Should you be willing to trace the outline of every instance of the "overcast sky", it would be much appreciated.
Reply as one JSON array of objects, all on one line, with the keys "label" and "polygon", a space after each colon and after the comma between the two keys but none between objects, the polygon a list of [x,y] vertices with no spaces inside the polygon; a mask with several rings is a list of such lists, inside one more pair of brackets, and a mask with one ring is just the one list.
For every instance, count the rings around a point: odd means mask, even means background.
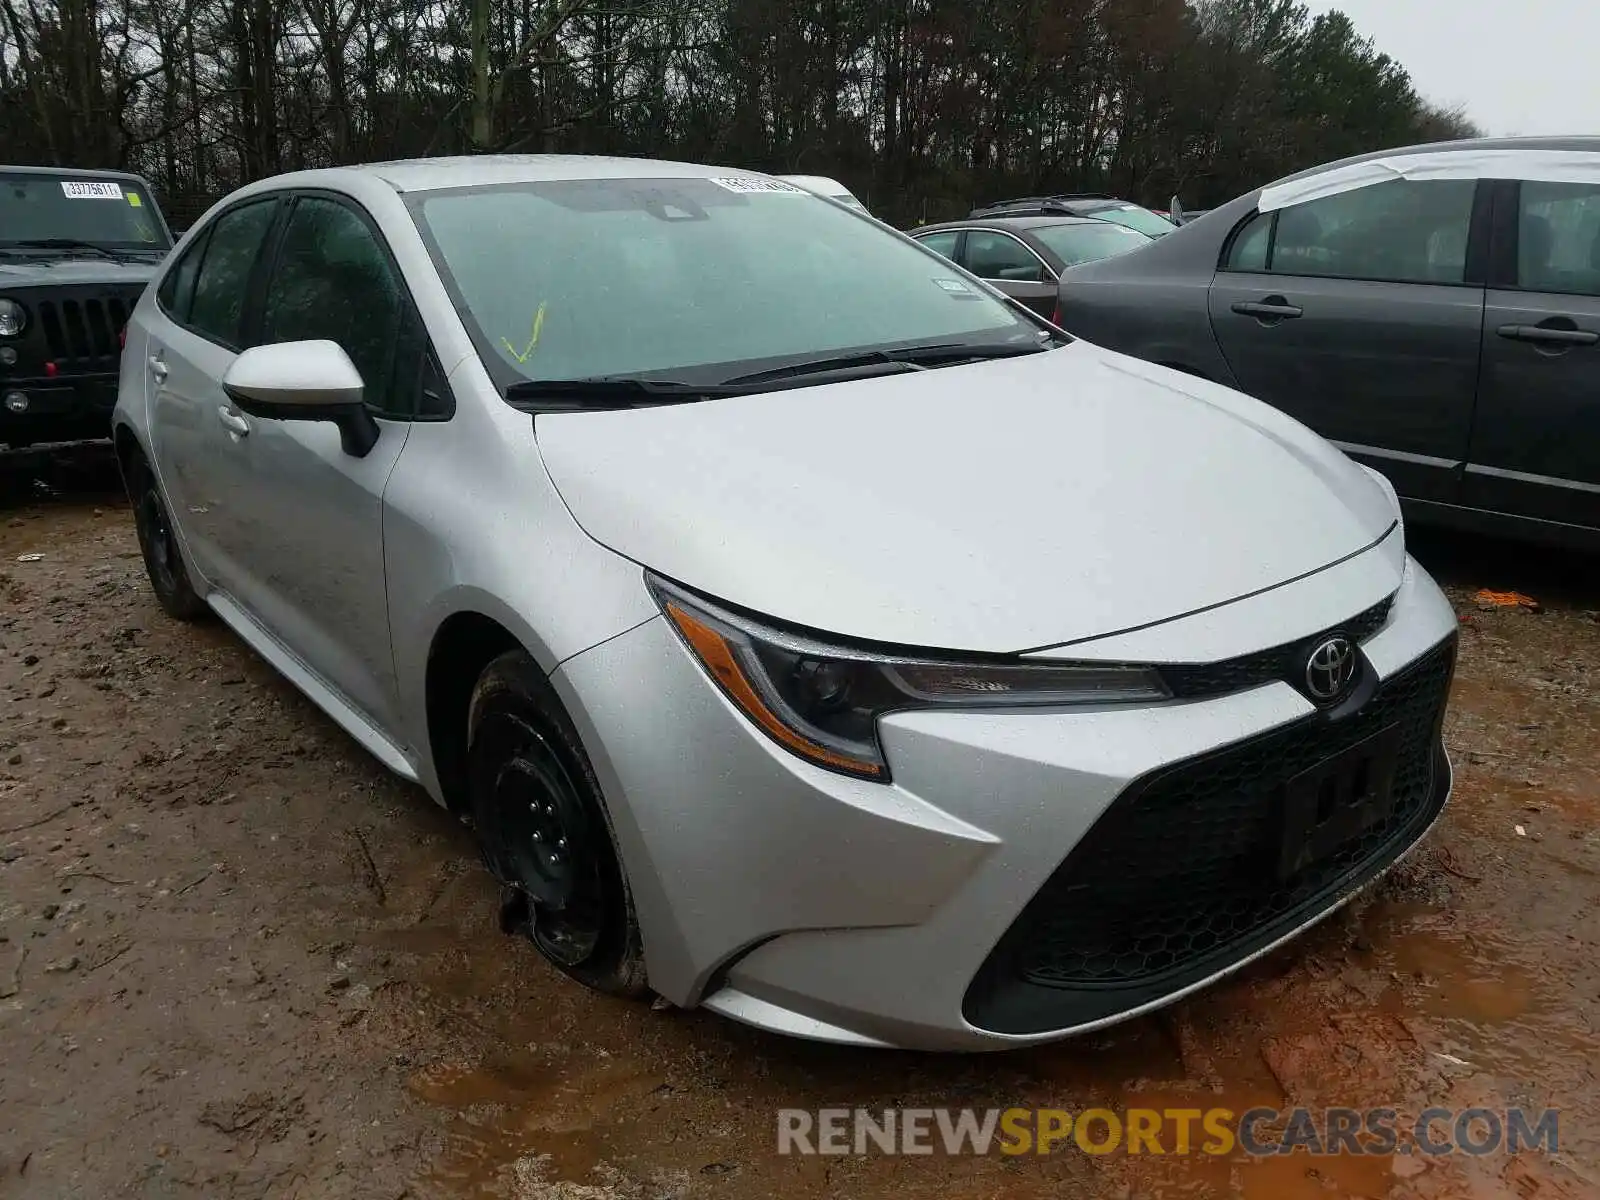
[{"label": "overcast sky", "polygon": [[1468,115],[1490,135],[1600,133],[1600,0],[1337,0],[1310,0],[1312,11],[1343,10],[1362,34],[1373,38],[1377,47],[1407,67],[1419,92],[1429,101],[1449,107],[1464,105]]}]

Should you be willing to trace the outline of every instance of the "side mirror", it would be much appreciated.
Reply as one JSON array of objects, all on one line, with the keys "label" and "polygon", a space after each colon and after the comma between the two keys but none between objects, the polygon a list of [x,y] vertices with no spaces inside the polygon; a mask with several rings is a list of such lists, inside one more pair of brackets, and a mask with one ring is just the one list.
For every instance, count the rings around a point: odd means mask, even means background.
[{"label": "side mirror", "polygon": [[363,402],[365,382],[340,345],[330,340],[309,340],[252,347],[237,356],[221,381],[225,393],[242,412],[262,419],[328,421],[340,428],[342,450],[355,457],[366,457],[377,441],[380,429]]}]

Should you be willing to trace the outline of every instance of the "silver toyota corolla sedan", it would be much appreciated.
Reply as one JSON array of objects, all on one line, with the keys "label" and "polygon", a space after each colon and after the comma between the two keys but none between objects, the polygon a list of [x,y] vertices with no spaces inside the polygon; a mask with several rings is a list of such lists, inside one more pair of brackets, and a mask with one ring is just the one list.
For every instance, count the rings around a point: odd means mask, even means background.
[{"label": "silver toyota corolla sedan", "polygon": [[277,177],[237,191],[193,226],[139,304],[127,332],[115,432],[154,592],[176,618],[214,612],[387,766],[472,823],[504,895],[502,918],[574,980],[613,993],[658,995],[782,1033],[854,1044],[985,1050],[1061,1038],[1156,1008],[1223,976],[1322,918],[1413,848],[1443,810],[1451,780],[1440,728],[1454,661],[1456,617],[1432,581],[1407,555],[1393,490],[1288,417],[1227,389],[1074,340],[903,235],[791,185],[748,172],[642,160],[491,158],[385,164]]}]

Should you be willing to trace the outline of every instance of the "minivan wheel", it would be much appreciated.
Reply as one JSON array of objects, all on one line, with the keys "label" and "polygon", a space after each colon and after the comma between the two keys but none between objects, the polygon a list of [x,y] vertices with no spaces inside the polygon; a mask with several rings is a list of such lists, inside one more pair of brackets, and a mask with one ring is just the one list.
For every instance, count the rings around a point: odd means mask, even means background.
[{"label": "minivan wheel", "polygon": [[471,814],[486,863],[504,889],[502,924],[510,930],[525,933],[551,964],[588,987],[615,995],[641,995],[646,985],[641,938],[629,889],[594,773],[569,718],[531,657],[519,649],[498,657],[482,673],[469,705],[467,766]]},{"label": "minivan wheel", "polygon": [[137,534],[148,577],[160,605],[167,614],[180,620],[193,621],[207,612],[207,606],[192,587],[165,501],[153,472],[141,457],[131,464],[129,475],[129,492],[134,509]]}]

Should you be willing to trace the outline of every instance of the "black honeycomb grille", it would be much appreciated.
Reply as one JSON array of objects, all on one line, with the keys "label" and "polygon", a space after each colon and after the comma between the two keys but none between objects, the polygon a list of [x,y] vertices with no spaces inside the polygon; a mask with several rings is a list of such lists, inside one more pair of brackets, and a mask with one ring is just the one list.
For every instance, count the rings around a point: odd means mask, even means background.
[{"label": "black honeycomb grille", "polygon": [[1161,675],[1177,698],[1194,698],[1228,694],[1280,680],[1297,683],[1304,668],[1304,648],[1336,634],[1342,634],[1358,644],[1365,642],[1380,630],[1388,620],[1393,601],[1392,596],[1346,621],[1323,631],[1310,638],[1217,663],[1161,667]]},{"label": "black honeycomb grille", "polygon": [[[1017,1032],[1087,1023],[1148,1002],[1216,973],[1295,927],[1394,860],[1432,821],[1444,804],[1445,790],[1435,779],[1442,767],[1441,722],[1455,659],[1454,637],[1384,683],[1358,712],[1338,721],[1319,716],[1154,774],[1131,788],[1111,806],[1029,903],[980,972],[968,996],[969,1019],[986,1028]],[[1280,800],[1288,780],[1386,730],[1398,739],[1393,808],[1385,819],[1283,881],[1275,859],[1282,837]],[[1032,986],[1026,1005],[1038,1019],[1002,1015],[1017,1008],[1003,997],[1017,982]],[[1056,990],[1056,1000],[1040,999],[1040,989]]]}]

